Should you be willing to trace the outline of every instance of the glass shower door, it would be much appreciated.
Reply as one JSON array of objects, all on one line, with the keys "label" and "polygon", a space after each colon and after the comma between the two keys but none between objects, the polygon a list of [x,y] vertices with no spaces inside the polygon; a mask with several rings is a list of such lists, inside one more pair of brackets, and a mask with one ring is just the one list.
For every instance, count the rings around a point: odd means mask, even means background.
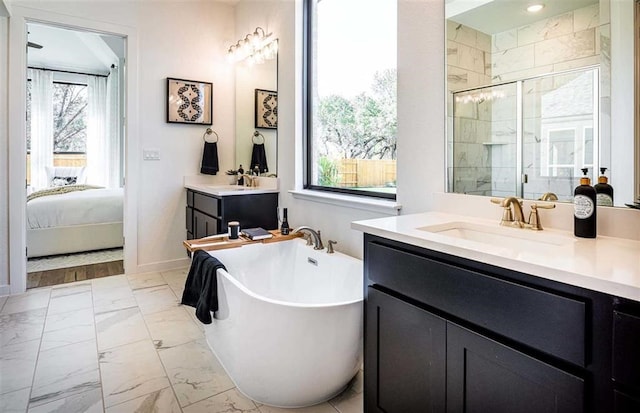
[{"label": "glass shower door", "polygon": [[504,84],[453,93],[453,132],[449,142],[449,166],[449,190],[458,193],[492,196],[512,196],[518,192],[516,161],[518,150],[518,112],[517,85],[513,83]]},{"label": "glass shower door", "polygon": [[596,67],[557,75],[550,75],[522,81],[522,119],[522,196],[527,199],[540,199],[546,192],[553,192],[559,200],[571,201],[574,189],[582,175],[581,168],[588,168],[592,180],[597,177],[598,159],[598,90],[599,72]]}]

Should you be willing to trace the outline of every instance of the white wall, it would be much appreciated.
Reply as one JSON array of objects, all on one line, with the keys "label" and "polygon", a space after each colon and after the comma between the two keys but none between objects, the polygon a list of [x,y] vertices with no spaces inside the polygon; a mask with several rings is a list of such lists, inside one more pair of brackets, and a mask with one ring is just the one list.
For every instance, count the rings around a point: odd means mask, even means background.
[{"label": "white wall", "polygon": [[[163,264],[186,257],[182,242],[185,237],[185,191],[182,186],[184,175],[196,175],[199,171],[203,144],[202,136],[206,127],[200,126],[165,123],[165,80],[166,76],[213,82],[213,128],[219,134],[218,149],[221,174],[234,167],[234,94],[233,73],[226,61],[226,47],[234,37],[233,10],[229,6],[208,2],[143,2],[138,25],[140,40],[140,101],[141,107],[140,148],[158,148],[162,159],[158,162],[140,162],[141,191],[138,206],[138,260],[140,267],[155,263]],[[149,110],[143,109],[149,103]]]},{"label": "white wall", "polygon": [[0,0],[0,16],[9,16],[10,14],[10,9],[9,5],[6,0]]}]

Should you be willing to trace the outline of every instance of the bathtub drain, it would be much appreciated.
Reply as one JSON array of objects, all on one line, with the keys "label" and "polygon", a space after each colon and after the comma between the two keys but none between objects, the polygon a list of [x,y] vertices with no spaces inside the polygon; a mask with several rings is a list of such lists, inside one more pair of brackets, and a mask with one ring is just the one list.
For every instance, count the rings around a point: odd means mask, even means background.
[{"label": "bathtub drain", "polygon": [[317,260],[314,259],[310,257],[307,258],[308,263],[312,264],[316,266],[318,265]]}]

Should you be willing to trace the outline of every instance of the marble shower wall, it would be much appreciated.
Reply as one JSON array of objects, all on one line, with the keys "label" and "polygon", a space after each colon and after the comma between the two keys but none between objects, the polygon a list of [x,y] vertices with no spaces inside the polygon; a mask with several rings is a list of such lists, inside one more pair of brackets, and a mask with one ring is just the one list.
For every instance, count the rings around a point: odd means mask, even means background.
[{"label": "marble shower wall", "polygon": [[[491,69],[490,74],[492,83],[496,83],[527,78],[539,75],[592,65],[600,64],[601,38],[601,32],[604,26],[608,26],[608,22],[600,23],[600,7],[597,3],[590,6],[507,31],[492,35],[491,62]],[[609,28],[604,28],[607,33]]]},{"label": "marble shower wall", "polygon": [[[447,21],[447,44],[448,126],[447,130],[448,154],[448,188],[456,192],[481,195],[491,193],[491,158],[489,148],[482,143],[490,140],[488,136],[491,128],[491,112],[486,105],[478,104],[474,102],[456,103],[454,110],[453,91],[477,87],[491,83],[491,36],[453,21]],[[455,140],[453,134],[455,130],[456,135]]]}]

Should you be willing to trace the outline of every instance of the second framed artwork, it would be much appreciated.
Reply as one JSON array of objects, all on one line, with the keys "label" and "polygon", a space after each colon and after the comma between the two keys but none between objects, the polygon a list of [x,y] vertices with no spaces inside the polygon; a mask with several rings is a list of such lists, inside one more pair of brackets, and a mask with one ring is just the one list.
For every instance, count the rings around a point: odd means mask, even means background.
[{"label": "second framed artwork", "polygon": [[259,89],[255,89],[255,128],[277,129],[278,116],[277,91],[272,91]]},{"label": "second framed artwork", "polygon": [[212,125],[212,83],[199,81],[171,78],[167,78],[167,111],[166,118],[168,123],[181,123],[205,125]]}]

